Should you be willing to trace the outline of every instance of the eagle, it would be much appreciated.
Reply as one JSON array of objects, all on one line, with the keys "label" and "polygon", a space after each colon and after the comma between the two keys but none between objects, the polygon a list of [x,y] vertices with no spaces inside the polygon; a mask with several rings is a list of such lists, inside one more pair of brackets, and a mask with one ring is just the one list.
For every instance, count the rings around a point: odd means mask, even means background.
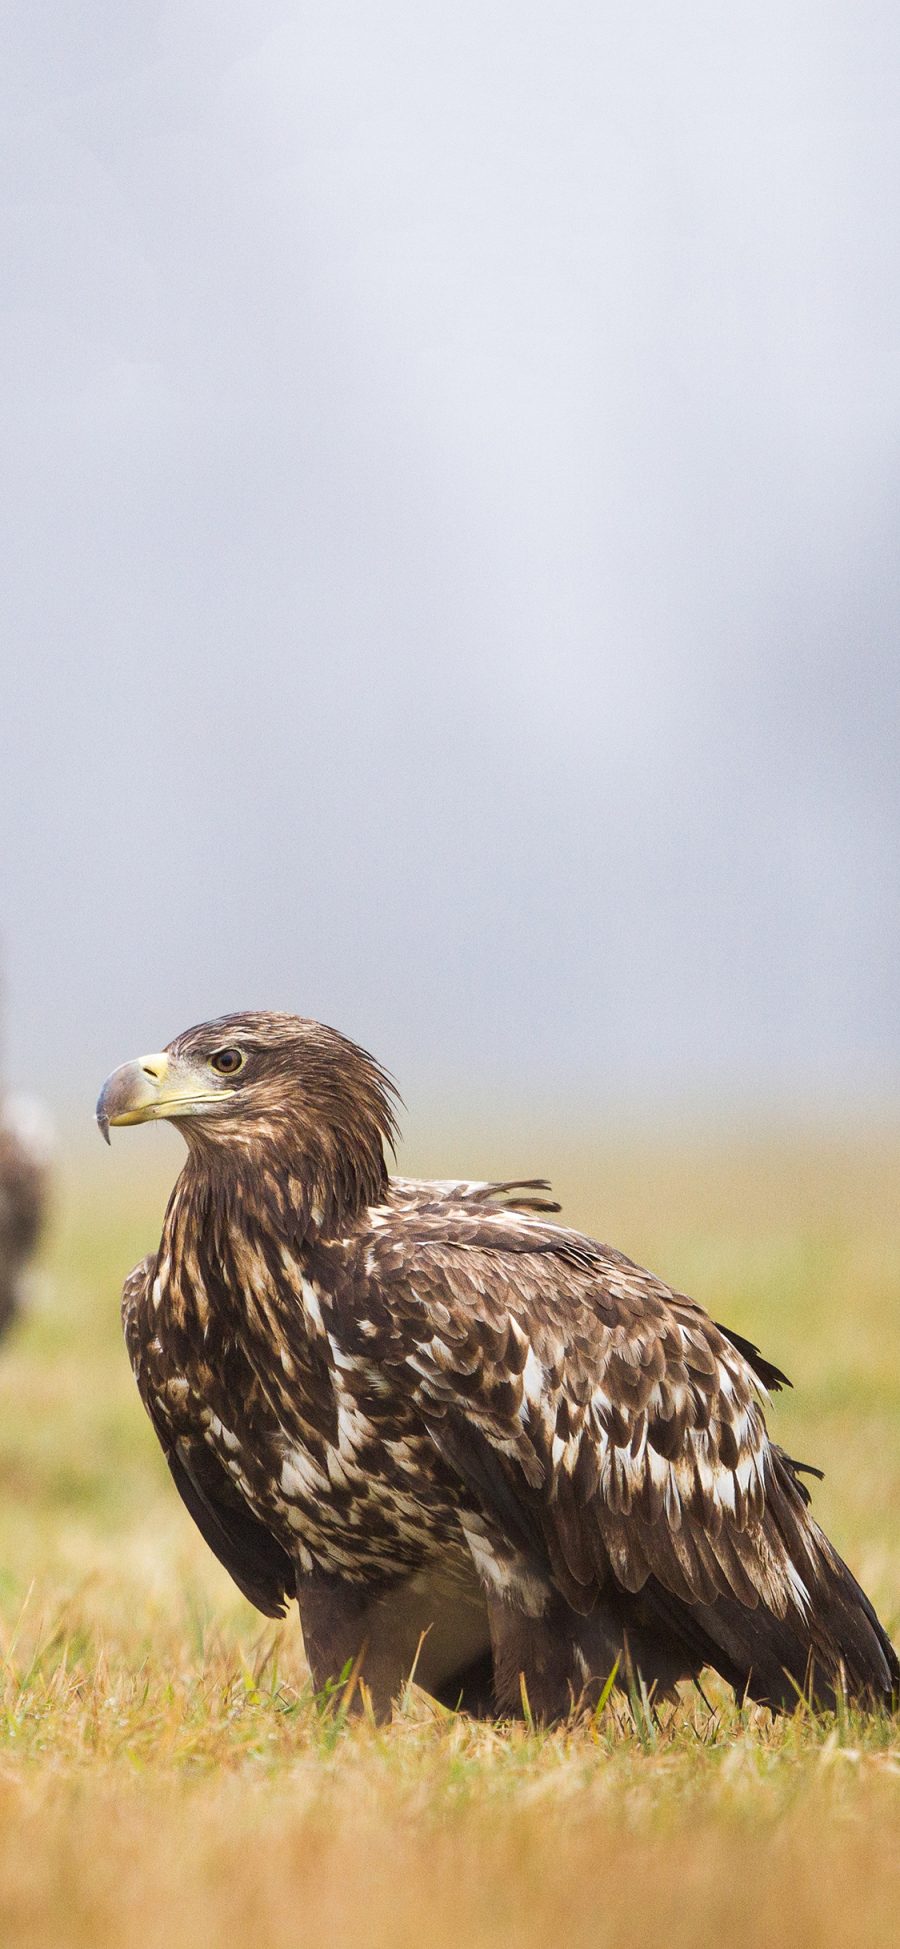
[{"label": "eagle", "polygon": [[389,1175],[398,1097],[390,1077],[366,1051],[332,1028],[287,1014],[249,1011],[206,1022],[110,1074],[96,1106],[100,1130],[165,1118],[177,1123],[188,1153],[167,1207],[159,1246],[124,1282],[123,1329],[140,1393],[183,1501],[209,1545],[246,1597],[265,1615],[279,1618],[296,1597],[311,1679],[386,1718],[411,1677],[448,1707],[548,1724],[605,1699],[611,1683],[660,1699],[710,1666],[744,1699],[792,1711],[801,1695],[825,1709],[844,1697],[873,1708],[897,1699],[900,1667],[871,1603],[812,1516],[802,1468],[767,1434],[763,1403],[787,1378],[749,1342],[622,1254],[558,1223],[546,1182],[417,1181]]},{"label": "eagle", "polygon": [[0,1334],[4,1333],[22,1312],[25,1298],[27,1269],[44,1227],[49,1188],[51,1149],[49,1127],[42,1107],[28,1098],[6,1097],[0,1100]]}]

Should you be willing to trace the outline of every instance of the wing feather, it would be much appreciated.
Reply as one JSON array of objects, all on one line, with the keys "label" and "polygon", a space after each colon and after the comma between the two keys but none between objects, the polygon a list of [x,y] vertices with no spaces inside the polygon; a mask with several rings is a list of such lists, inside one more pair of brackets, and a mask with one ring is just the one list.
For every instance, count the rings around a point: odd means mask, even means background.
[{"label": "wing feather", "polygon": [[789,1471],[778,1476],[777,1510],[770,1492],[773,1463],[760,1400],[761,1389],[784,1379],[753,1347],[715,1324],[699,1307],[617,1253],[532,1214],[470,1199],[455,1206],[409,1206],[378,1233],[372,1276],[392,1325],[387,1367],[415,1404],[437,1447],[506,1536],[542,1559],[574,1608],[590,1610],[599,1586],[637,1593],[652,1578],[684,1603],[710,1604],[727,1595],[750,1609],[763,1602],[778,1616],[800,1601],[791,1562],[809,1525],[801,1493]]},{"label": "wing feather", "polygon": [[139,1264],[124,1282],[122,1312],[126,1343],[141,1396],[179,1494],[209,1547],[249,1601],[268,1617],[284,1616],[288,1600],[296,1594],[296,1572],[290,1557],[251,1509],[201,1434],[200,1404],[183,1403],[174,1417],[171,1402],[157,1393],[150,1378],[147,1353],[152,1334],[151,1291],[156,1262],[152,1255]]}]

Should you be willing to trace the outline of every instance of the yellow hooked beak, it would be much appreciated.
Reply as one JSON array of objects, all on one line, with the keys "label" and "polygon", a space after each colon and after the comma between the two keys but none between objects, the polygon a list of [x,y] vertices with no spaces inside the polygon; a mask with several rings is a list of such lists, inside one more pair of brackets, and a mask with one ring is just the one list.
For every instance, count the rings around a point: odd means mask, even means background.
[{"label": "yellow hooked beak", "polygon": [[221,1101],[222,1090],[204,1085],[204,1080],[172,1063],[165,1051],[144,1056],[120,1066],[106,1080],[96,1105],[96,1120],[104,1139],[109,1143],[109,1128],[192,1114],[197,1106]]}]

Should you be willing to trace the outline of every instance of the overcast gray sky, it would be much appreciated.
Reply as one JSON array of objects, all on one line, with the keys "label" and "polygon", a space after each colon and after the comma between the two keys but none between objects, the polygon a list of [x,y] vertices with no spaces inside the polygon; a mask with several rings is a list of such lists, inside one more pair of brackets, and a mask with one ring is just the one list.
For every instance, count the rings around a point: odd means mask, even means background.
[{"label": "overcast gray sky", "polygon": [[431,1093],[627,1095],[894,1092],[900,1082],[898,487],[900,483],[900,15],[895,4],[598,4],[598,0],[353,0],[25,6],[10,0],[1,78],[4,681],[0,695],[1,906],[9,1068],[56,1097],[89,1097],[111,1065],[226,1007],[278,1006],[330,1020],[371,1045],[417,1102]]}]

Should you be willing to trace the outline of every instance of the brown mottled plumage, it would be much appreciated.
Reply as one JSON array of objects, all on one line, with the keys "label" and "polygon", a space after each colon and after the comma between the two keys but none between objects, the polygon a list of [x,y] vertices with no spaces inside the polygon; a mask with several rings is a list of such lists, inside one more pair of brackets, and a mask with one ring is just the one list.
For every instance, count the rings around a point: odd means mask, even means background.
[{"label": "brown mottled plumage", "polygon": [[180,1123],[189,1154],[168,1206],[159,1250],[132,1273],[124,1289],[125,1335],[140,1390],[181,1495],[210,1545],[253,1604],[274,1616],[297,1594],[309,1663],[318,1686],[359,1660],[378,1712],[386,1712],[417,1658],[416,1676],[447,1702],[509,1713],[528,1705],[545,1721],[597,1697],[617,1659],[620,1684],[638,1675],[660,1694],[711,1664],[741,1695],[792,1708],[799,1688],[828,1705],[839,1688],[865,1702],[889,1701],[898,1688],[898,1661],[866,1597],[812,1518],[798,1468],[767,1435],[760,1398],[785,1380],[754,1348],[622,1255],[557,1224],[543,1184],[420,1183],[388,1177],[383,1150],[395,1133],[392,1086],[371,1057],[331,1029],[290,1016],[249,1013],[203,1025],[109,1079],[97,1107],[101,1126],[167,1115]]}]

